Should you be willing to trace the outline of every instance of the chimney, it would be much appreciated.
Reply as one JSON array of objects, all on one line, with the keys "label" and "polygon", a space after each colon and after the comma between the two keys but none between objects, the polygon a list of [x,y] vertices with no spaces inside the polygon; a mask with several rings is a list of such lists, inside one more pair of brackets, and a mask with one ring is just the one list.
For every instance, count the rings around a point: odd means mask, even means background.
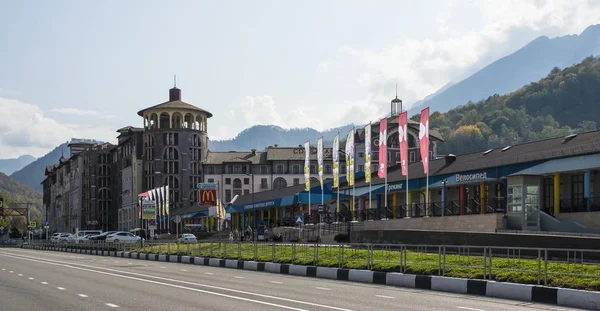
[{"label": "chimney", "polygon": [[449,165],[456,161],[456,155],[452,154],[448,154],[445,158],[445,164],[448,165]]},{"label": "chimney", "polygon": [[256,149],[251,149],[252,153],[252,155],[256,155]]},{"label": "chimney", "polygon": [[175,87],[169,90],[169,101],[176,101],[181,100],[181,90]]},{"label": "chimney", "polygon": [[278,146],[278,144],[274,144],[274,148],[277,148]]}]

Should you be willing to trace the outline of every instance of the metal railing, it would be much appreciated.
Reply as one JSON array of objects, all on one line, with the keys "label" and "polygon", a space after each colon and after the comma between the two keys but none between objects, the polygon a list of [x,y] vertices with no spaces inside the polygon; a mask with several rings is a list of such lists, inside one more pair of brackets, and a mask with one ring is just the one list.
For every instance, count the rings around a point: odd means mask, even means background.
[{"label": "metal railing", "polygon": [[192,244],[164,243],[157,241],[145,241],[135,244],[116,244],[108,242],[82,241],[76,244],[70,243],[57,244],[37,242],[22,246],[27,248],[68,250],[75,249],[117,251],[230,259],[343,268],[350,269],[365,269],[377,271],[456,277],[566,287],[593,290],[600,290],[600,250],[473,246],[438,245],[368,244],[337,244],[218,241]]}]

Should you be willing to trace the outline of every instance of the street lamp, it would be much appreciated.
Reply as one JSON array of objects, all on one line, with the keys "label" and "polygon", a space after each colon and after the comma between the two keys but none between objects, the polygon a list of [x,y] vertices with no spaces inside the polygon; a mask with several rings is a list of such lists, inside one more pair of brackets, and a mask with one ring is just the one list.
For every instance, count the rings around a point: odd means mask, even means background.
[{"label": "street lamp", "polygon": [[445,216],[445,188],[448,181],[445,179],[441,181],[441,182],[443,186],[442,191],[442,205],[441,216]]}]

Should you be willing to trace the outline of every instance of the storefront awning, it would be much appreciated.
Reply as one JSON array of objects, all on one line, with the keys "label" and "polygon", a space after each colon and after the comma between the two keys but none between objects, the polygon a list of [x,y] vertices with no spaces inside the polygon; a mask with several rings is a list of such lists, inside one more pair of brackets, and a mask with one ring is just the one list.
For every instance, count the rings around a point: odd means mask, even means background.
[{"label": "storefront awning", "polygon": [[511,174],[510,176],[527,175],[545,175],[555,173],[574,171],[581,171],[589,169],[596,169],[600,168],[600,154],[588,155],[550,160]]}]

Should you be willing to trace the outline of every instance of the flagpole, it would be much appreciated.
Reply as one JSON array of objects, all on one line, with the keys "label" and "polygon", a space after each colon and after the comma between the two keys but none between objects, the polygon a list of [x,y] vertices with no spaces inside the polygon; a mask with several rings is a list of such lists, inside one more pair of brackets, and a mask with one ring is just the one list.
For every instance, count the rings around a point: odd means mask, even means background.
[{"label": "flagpole", "polygon": [[[372,182],[371,178],[372,174],[371,169],[371,157],[372,151],[370,147],[371,147],[371,141],[365,141],[365,147],[365,149],[367,145],[366,144],[369,144],[369,149],[370,151],[368,157],[369,155],[369,164],[368,162],[369,167],[368,171],[370,175],[369,176],[369,201],[368,205],[369,209],[371,209],[372,195]],[[371,121],[368,126],[369,133],[371,133]],[[369,139],[371,138],[370,136],[371,134],[369,135]]]},{"label": "flagpole", "polygon": [[405,161],[407,162],[406,167],[406,186],[405,184],[406,192],[406,217],[404,218],[411,218],[412,215],[409,214],[409,210],[412,214],[412,210],[409,207],[409,178],[408,174],[409,168],[409,161]]},{"label": "flagpole", "polygon": [[[353,159],[350,159],[352,163],[351,167],[351,171],[352,177],[351,175],[353,187],[353,199],[352,204],[353,210],[356,209],[355,206],[356,202],[355,201],[355,190],[354,175],[355,177],[354,170],[354,163]],[[352,152],[352,156],[353,158],[355,153],[354,146],[355,128],[353,128],[352,133],[352,145],[353,143]]]},{"label": "flagpole", "polygon": [[[340,201],[339,192],[339,183],[340,185],[339,178],[339,168],[340,170],[339,161],[339,146],[338,144],[337,150],[333,150],[338,154],[337,160],[338,158],[337,173],[338,182],[337,187],[337,193],[336,210],[336,214],[337,222],[339,222],[339,199]],[[337,137],[337,141],[339,145],[339,137],[340,133],[338,129]],[[335,175],[334,178],[335,180]]]}]

